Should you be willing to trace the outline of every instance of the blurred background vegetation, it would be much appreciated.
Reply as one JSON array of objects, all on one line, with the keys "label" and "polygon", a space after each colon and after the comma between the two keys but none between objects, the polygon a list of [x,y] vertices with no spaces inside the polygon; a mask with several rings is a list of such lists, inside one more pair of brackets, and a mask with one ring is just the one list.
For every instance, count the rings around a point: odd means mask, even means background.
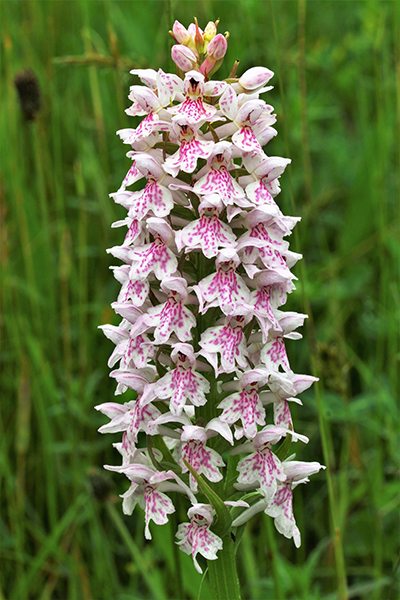
[{"label": "blurred background vegetation", "polygon": [[[113,399],[114,388],[106,363],[113,346],[96,327],[107,322],[118,323],[110,307],[119,287],[108,268],[113,262],[104,250],[121,242],[121,231],[109,227],[122,213],[107,195],[117,189],[130,164],[115,131],[133,123],[125,114],[129,85],[135,82],[128,69],[140,67],[171,69],[169,31],[175,18],[187,26],[196,14],[201,27],[220,16],[220,31],[230,31],[227,63],[217,76],[226,77],[235,58],[241,58],[239,73],[254,65],[264,65],[276,72],[268,99],[277,110],[279,136],[268,144],[268,154],[290,157],[293,163],[282,178],[281,210],[302,217],[290,244],[306,258],[294,270],[300,281],[286,308],[309,313],[302,342],[289,342],[290,363],[297,373],[317,372],[321,382],[303,396],[304,407],[295,407],[296,430],[309,436],[310,444],[296,449],[301,460],[316,460],[329,465],[329,486],[326,471],[295,491],[295,512],[303,539],[301,550],[275,532],[269,517],[255,518],[249,525],[237,554],[244,599],[335,599],[345,572],[350,597],[358,600],[398,598],[399,532],[399,414],[396,399],[399,376],[399,328],[398,113],[399,26],[398,3],[389,1],[237,1],[2,0],[1,5],[1,98],[0,102],[1,360],[1,561],[0,598],[10,600],[104,600],[197,598],[200,579],[187,556],[179,552],[179,568],[175,568],[174,524],[153,528],[153,543],[144,542],[141,509],[124,518],[117,495],[127,488],[125,477],[103,474],[100,466],[120,462],[111,444],[121,436],[100,436],[96,430],[105,420],[92,406]],[[22,112],[15,84],[16,75],[31,68],[40,85],[41,109],[33,96]],[[199,598],[208,599],[207,581]]]}]

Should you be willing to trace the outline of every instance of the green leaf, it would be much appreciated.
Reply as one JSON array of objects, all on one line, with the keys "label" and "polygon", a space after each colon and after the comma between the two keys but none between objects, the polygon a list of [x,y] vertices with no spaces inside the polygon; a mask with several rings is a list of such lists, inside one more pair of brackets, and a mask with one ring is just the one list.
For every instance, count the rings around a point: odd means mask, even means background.
[{"label": "green leaf", "polygon": [[275,453],[278,458],[282,461],[288,456],[292,441],[292,435],[288,434],[285,439],[285,440],[280,446]]},{"label": "green leaf", "polygon": [[[156,469],[161,470],[171,470],[175,473],[181,476],[181,468],[176,462],[173,456],[163,440],[162,436],[158,435],[154,436],[147,436],[146,445],[147,443],[147,449],[151,460]],[[162,461],[158,461],[154,455],[153,448],[157,449],[162,453],[163,457]]]}]

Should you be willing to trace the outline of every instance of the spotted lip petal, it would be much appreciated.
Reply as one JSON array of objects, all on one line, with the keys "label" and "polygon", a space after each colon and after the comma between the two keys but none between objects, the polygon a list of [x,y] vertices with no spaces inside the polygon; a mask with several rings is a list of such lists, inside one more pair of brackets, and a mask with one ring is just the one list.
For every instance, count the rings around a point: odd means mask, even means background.
[{"label": "spotted lip petal", "polygon": [[212,193],[217,193],[220,195],[222,202],[226,205],[233,205],[238,200],[243,199],[245,195],[244,191],[238,183],[233,179],[225,165],[222,165],[217,169],[211,166],[207,173],[194,184],[193,191],[199,195],[206,195]]},{"label": "spotted lip petal", "polygon": [[136,307],[141,307],[145,302],[148,296],[150,287],[148,281],[132,281],[129,277],[129,268],[125,271],[125,275],[121,289],[117,299],[118,303],[132,303]]},{"label": "spotted lip petal", "polygon": [[164,217],[170,214],[173,207],[173,201],[172,194],[169,189],[160,184],[156,181],[148,181],[144,189],[137,192],[133,192],[130,198],[131,206],[129,210],[128,216],[133,219],[138,220],[143,220],[145,216],[151,212],[157,217]]},{"label": "spotted lip petal", "polygon": [[238,148],[244,152],[262,152],[262,148],[250,126],[243,126],[240,130],[234,133],[232,137],[232,141]]},{"label": "spotted lip petal", "polygon": [[218,215],[215,213],[208,216],[203,213],[199,219],[190,223],[176,234],[176,243],[179,251],[183,248],[188,252],[194,249],[201,249],[203,253],[208,259],[217,256],[220,248],[232,247],[235,243],[236,238],[230,227],[218,219]]},{"label": "spotted lip petal", "polygon": [[185,115],[177,115],[172,126],[172,132],[177,138],[180,144],[179,148],[172,156],[168,156],[165,161],[163,167],[166,172],[176,177],[180,170],[191,174],[196,168],[198,158],[207,159],[211,153],[215,142],[205,140],[197,129],[203,124],[204,120],[196,123],[190,123]]},{"label": "spotted lip petal", "polygon": [[299,483],[308,481],[308,475],[316,473],[323,467],[318,462],[310,463],[306,463],[298,461],[284,461],[282,465],[287,476],[287,480],[282,483],[278,483],[277,491],[272,499],[263,511],[274,519],[276,529],[284,536],[289,539],[293,538],[296,548],[300,547],[301,541],[300,533],[295,521],[292,503],[293,493],[293,489],[296,479]]},{"label": "spotted lip petal", "polygon": [[176,535],[179,541],[177,543],[182,551],[189,555],[191,554],[193,559],[196,570],[202,574],[202,570],[196,558],[198,552],[208,560],[216,560],[218,551],[222,549],[223,545],[222,540],[209,529],[212,522],[212,514],[210,508],[205,514],[204,507],[207,505],[196,504],[189,510],[188,515],[191,519],[191,523],[183,523],[179,525]]},{"label": "spotted lip petal", "polygon": [[135,280],[144,281],[152,272],[159,281],[165,277],[173,274],[177,268],[178,262],[173,252],[167,248],[163,241],[158,238],[155,241],[142,247],[139,247],[132,251],[132,265],[130,273],[130,279]]},{"label": "spotted lip petal", "polygon": [[234,264],[225,269],[219,267],[216,273],[211,274],[200,282],[194,289],[199,299],[200,310],[203,315],[210,307],[219,306],[222,311],[225,315],[246,315],[253,311],[250,302],[250,293],[246,285],[241,276],[236,273]]},{"label": "spotted lip petal", "polygon": [[219,418],[231,425],[241,420],[244,432],[247,438],[254,438],[257,433],[257,424],[262,426],[265,422],[265,410],[256,390],[249,391],[241,390],[240,392],[231,395],[224,399],[217,407],[224,410]]},{"label": "spotted lip petal", "polygon": [[177,415],[182,414],[183,407],[189,402],[195,406],[203,406],[206,402],[205,394],[209,392],[210,388],[209,382],[200,374],[195,371],[192,367],[186,368],[179,364],[176,368],[159,379],[156,385],[155,393],[159,399],[170,399],[169,407],[172,414]]},{"label": "spotted lip petal", "polygon": [[176,300],[175,297],[170,297],[165,304],[150,308],[143,317],[143,323],[147,328],[151,328],[155,327],[154,334],[154,339],[156,344],[167,343],[174,332],[182,343],[192,339],[191,329],[196,326],[196,320],[192,312],[183,305],[182,301]]},{"label": "spotted lip petal", "polygon": [[146,431],[149,422],[156,419],[161,414],[153,405],[141,406],[140,400],[127,402],[123,405],[117,405],[114,409],[114,413],[112,413],[113,403],[106,403],[106,405],[100,405],[96,408],[106,414],[110,415],[114,414],[109,423],[99,428],[100,433],[112,433],[124,431],[128,432],[134,442],[137,442],[137,436],[140,431]]},{"label": "spotted lip petal", "polygon": [[120,137],[124,143],[131,145],[144,140],[152,134],[159,120],[159,116],[154,112],[152,112],[144,118],[136,129],[129,129],[119,130],[117,133]]},{"label": "spotted lip petal", "polygon": [[[130,487],[125,493],[120,496],[123,498],[123,510],[124,514],[131,515],[137,503],[145,510],[145,539],[152,539],[149,527],[150,521],[154,521],[156,524],[161,525],[168,522],[168,515],[175,512],[175,508],[171,500],[163,491],[177,491],[183,493],[187,493],[187,486],[171,471],[156,471],[154,467],[138,464],[124,466],[118,470],[124,473],[132,482]],[[168,483],[169,479],[174,479],[177,483]]]},{"label": "spotted lip petal", "polygon": [[[243,333],[242,327],[238,325],[232,326],[229,320],[225,325],[208,328],[201,336],[199,344],[203,350],[201,354],[206,357],[217,373],[233,373],[236,369],[236,365],[245,369],[248,367],[246,342]],[[220,354],[221,360],[221,364],[219,368],[217,366],[217,355]]]},{"label": "spotted lip petal", "polygon": [[212,122],[217,112],[217,108],[203,101],[203,97],[205,93],[204,75],[196,71],[192,70],[186,73],[183,85],[183,90],[186,97],[182,103],[169,108],[168,111],[174,115],[182,115],[186,117],[188,124],[195,124],[206,121]]},{"label": "spotted lip petal", "polygon": [[108,364],[110,368],[114,367],[117,362],[120,361],[120,368],[124,369],[135,368],[139,369],[146,366],[149,359],[154,358],[154,348],[146,336],[130,336],[128,331],[126,333],[126,337],[119,342],[110,357]]},{"label": "spotted lip petal", "polygon": [[[221,456],[213,449],[206,446],[207,438],[207,433],[202,427],[194,426],[184,426],[183,428],[180,464],[182,468],[182,473],[189,471],[183,461],[184,458],[195,470],[198,474],[203,475],[210,481],[217,482],[224,478],[218,468],[226,465]],[[196,492],[199,486],[191,473],[189,478],[191,491]]]},{"label": "spotted lip petal", "polygon": [[280,460],[271,450],[267,445],[239,461],[237,468],[239,475],[237,481],[240,484],[249,485],[258,484],[262,493],[268,503],[275,495],[278,485],[278,481],[285,481],[286,477]]}]

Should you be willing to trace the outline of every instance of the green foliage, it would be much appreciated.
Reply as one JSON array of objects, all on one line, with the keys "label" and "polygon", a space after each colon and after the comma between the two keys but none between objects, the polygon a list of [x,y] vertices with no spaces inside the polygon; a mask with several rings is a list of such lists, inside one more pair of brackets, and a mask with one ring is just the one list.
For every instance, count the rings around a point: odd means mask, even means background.
[{"label": "green foliage", "polygon": [[[317,399],[313,388],[302,395],[304,407],[294,406],[295,429],[311,438],[308,446],[296,447],[298,459],[329,461],[332,487],[329,498],[325,471],[296,489],[294,508],[303,539],[300,551],[275,531],[272,522],[261,513],[246,528],[237,554],[244,599],[334,599],[337,589],[330,509],[342,537],[350,597],[361,600],[398,597],[399,522],[398,447],[399,415],[395,397],[399,382],[398,171],[395,59],[400,34],[396,2],[381,0],[342,2],[312,1],[204,0],[200,2],[132,0],[21,1],[3,0],[1,7],[2,52],[0,114],[1,196],[0,216],[1,312],[1,446],[0,596],[8,600],[197,598],[201,579],[186,556],[174,545],[175,515],[165,527],[152,526],[153,542],[144,542],[141,509],[124,518],[117,496],[129,486],[122,476],[112,475],[114,489],[108,490],[102,474],[93,478],[91,468],[118,462],[110,441],[95,431],[105,420],[92,407],[113,398],[114,388],[106,364],[112,346],[96,326],[117,321],[109,306],[119,289],[108,268],[112,262],[104,249],[119,243],[121,232],[109,226],[123,214],[107,195],[117,189],[130,164],[114,131],[133,123],[125,114],[131,67],[171,68],[168,33],[175,18],[187,25],[196,13],[200,24],[221,17],[220,31],[230,31],[227,70],[240,57],[239,73],[252,66],[265,65],[276,72],[268,99],[276,108],[279,134],[268,146],[268,154],[291,157],[292,165],[282,178],[281,206],[284,213],[303,216],[292,239],[292,249],[303,253],[305,261],[297,267],[298,285],[286,308],[310,313],[303,342],[287,344],[293,370],[300,373],[312,370],[321,378]],[[41,86],[42,108],[34,121],[24,121],[13,82],[18,71],[32,68]],[[199,598],[211,597],[206,579]],[[184,506],[177,506],[181,522],[186,519]],[[326,451],[322,456],[321,429]]]}]

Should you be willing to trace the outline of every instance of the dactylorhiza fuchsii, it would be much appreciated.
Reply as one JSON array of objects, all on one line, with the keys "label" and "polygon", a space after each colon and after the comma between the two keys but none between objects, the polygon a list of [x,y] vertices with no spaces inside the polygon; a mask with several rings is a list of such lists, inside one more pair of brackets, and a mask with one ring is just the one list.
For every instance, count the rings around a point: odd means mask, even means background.
[{"label": "dactylorhiza fuchsii", "polygon": [[[119,325],[102,325],[105,335],[116,345],[108,363],[117,382],[116,395],[125,394],[125,403],[107,402],[95,407],[111,420],[98,430],[103,433],[122,432],[122,442],[114,444],[122,457],[122,465],[105,467],[124,474],[131,484],[122,496],[124,513],[130,515],[138,503],[145,513],[144,537],[151,539],[151,521],[162,526],[176,509],[173,501],[179,494],[187,506],[187,521],[179,524],[176,535],[180,550],[192,555],[196,570],[203,572],[196,555],[215,561],[227,535],[234,534],[253,515],[262,511],[274,519],[276,529],[300,547],[300,535],[291,506],[293,489],[323,467],[317,462],[302,462],[288,455],[291,442],[307,443],[308,439],[294,430],[289,403],[302,403],[297,396],[312,385],[315,377],[293,373],[285,349],[285,339],[300,339],[298,330],[307,315],[281,310],[297,279],[290,270],[302,256],[289,250],[287,239],[299,218],[284,216],[275,200],[280,191],[279,178],[291,160],[266,154],[263,149],[276,134],[274,108],[260,98],[273,88],[267,85],[273,74],[268,68],[254,67],[237,77],[238,61],[225,81],[212,78],[221,65],[227,49],[227,35],[216,34],[217,24],[210,21],[203,32],[195,21],[187,29],[176,21],[172,31],[172,58],[177,67],[177,75],[145,68],[130,71],[141,83],[130,87],[128,115],[142,118],[138,126],[118,131],[132,164],[118,191],[111,195],[128,213],[112,227],[128,227],[123,243],[107,251],[124,264],[111,268],[122,289],[112,307],[121,318]],[[139,191],[128,190],[136,182],[143,184]]]}]

